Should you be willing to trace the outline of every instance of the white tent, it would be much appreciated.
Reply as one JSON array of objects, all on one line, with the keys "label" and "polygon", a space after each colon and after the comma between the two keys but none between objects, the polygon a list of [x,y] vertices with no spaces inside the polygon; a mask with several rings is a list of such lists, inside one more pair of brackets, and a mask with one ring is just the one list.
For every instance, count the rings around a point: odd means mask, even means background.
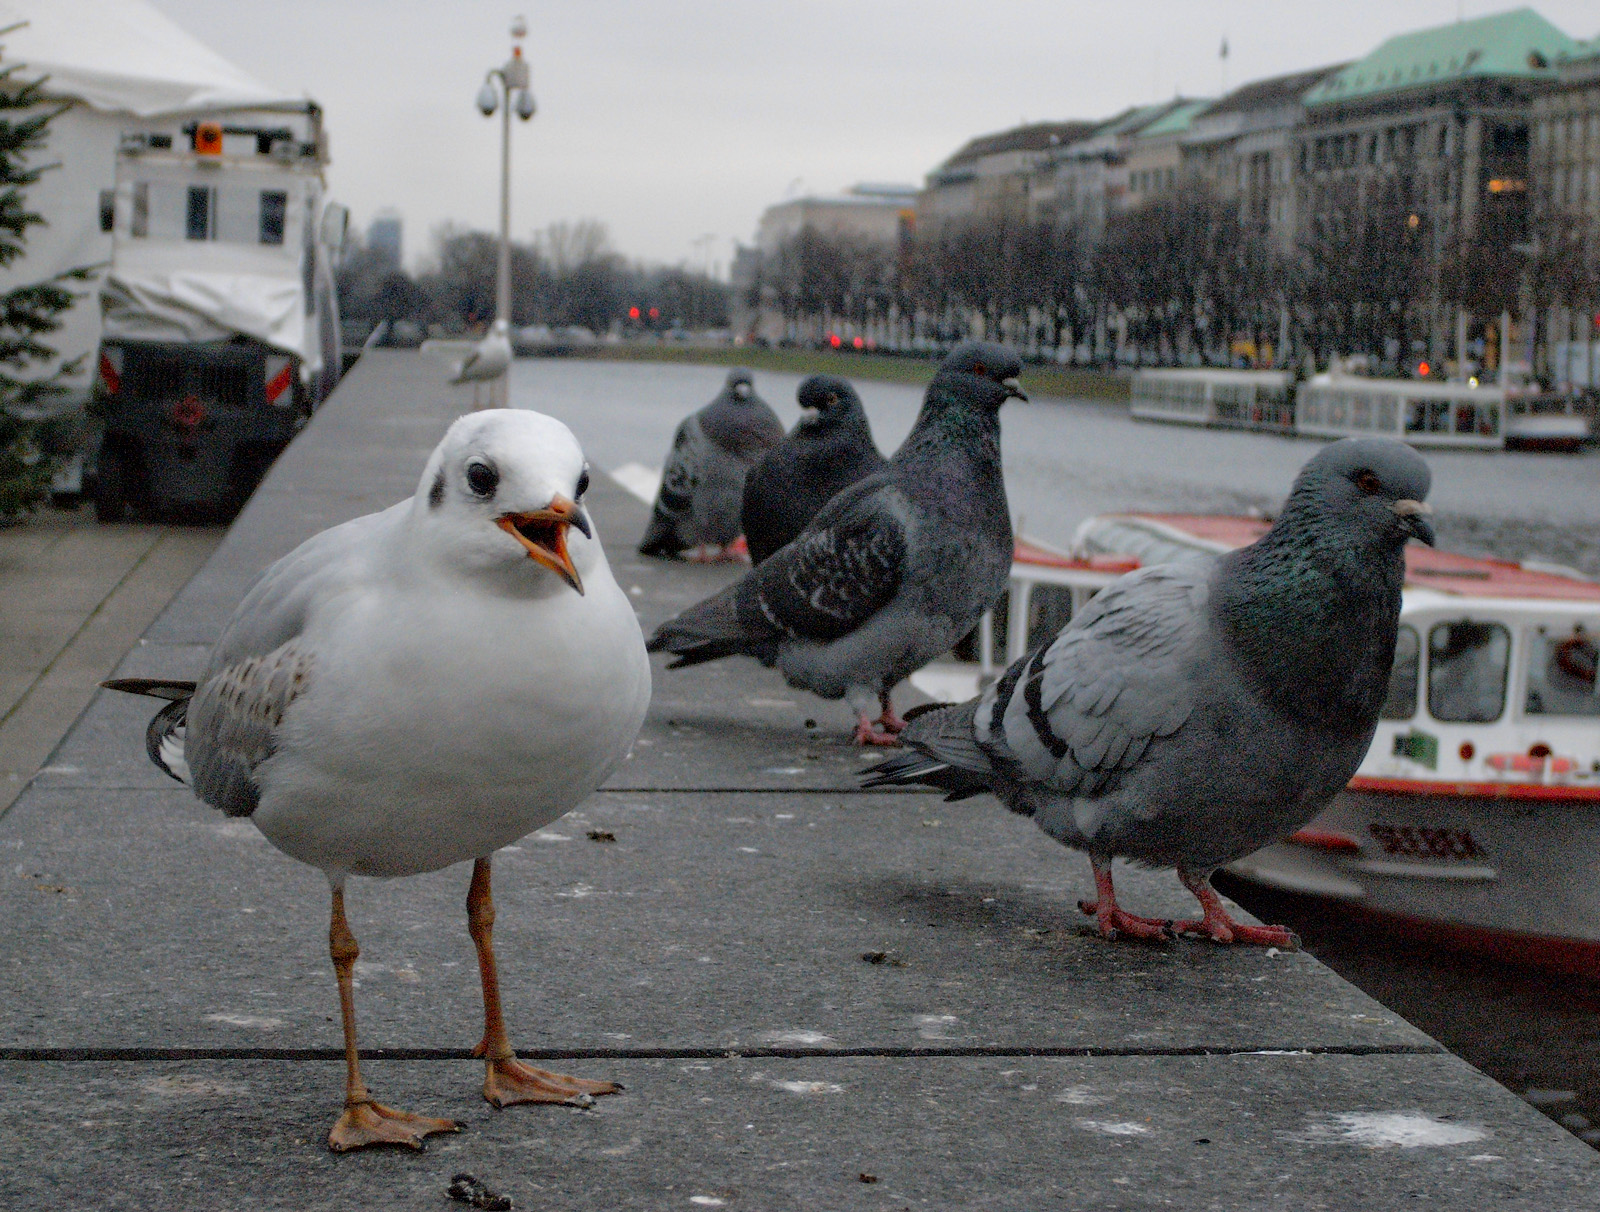
[{"label": "white tent", "polygon": [[[73,267],[104,266],[111,258],[110,216],[118,141],[125,126],[144,120],[229,110],[305,109],[308,103],[265,86],[200,43],[142,0],[0,0],[0,68],[19,64],[16,80],[43,82],[45,96],[72,104],[50,125],[48,145],[30,157],[30,167],[52,166],[27,191],[27,206],[47,221],[28,230],[25,256],[0,271],[0,290],[45,279]],[[97,286],[89,286],[62,320],[62,328],[44,338],[60,355],[51,365],[28,367],[29,375],[46,375],[62,361],[80,360],[77,370],[65,381],[71,405],[88,399],[102,328]]]}]

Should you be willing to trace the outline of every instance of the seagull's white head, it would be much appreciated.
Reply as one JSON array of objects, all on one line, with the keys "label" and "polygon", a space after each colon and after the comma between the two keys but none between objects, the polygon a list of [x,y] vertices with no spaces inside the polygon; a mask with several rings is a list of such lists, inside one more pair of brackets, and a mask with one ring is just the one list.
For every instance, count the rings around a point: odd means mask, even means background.
[{"label": "seagull's white head", "polygon": [[470,413],[455,421],[429,459],[412,504],[412,532],[418,545],[439,562],[466,573],[504,573],[518,579],[551,575],[583,594],[583,574],[603,558],[582,501],[590,475],[579,443],[565,425],[543,414],[526,410],[502,409]]}]

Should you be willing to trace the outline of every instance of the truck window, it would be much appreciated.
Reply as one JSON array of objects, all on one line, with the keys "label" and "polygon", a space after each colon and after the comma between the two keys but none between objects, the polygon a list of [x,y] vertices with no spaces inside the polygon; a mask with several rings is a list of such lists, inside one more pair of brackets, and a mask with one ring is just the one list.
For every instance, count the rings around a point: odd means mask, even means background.
[{"label": "truck window", "polygon": [[1509,631],[1500,624],[1462,620],[1437,624],[1429,632],[1428,705],[1430,716],[1441,722],[1491,722],[1498,719],[1504,711],[1510,644]]},{"label": "truck window", "polygon": [[197,241],[213,239],[214,188],[205,186],[189,186],[187,192],[186,224],[185,233],[187,239]]},{"label": "truck window", "polygon": [[1394,662],[1391,671],[1387,696],[1380,717],[1387,720],[1403,720],[1411,718],[1415,714],[1418,697],[1418,680],[1420,657],[1420,639],[1416,630],[1408,625],[1401,625],[1398,631]]},{"label": "truck window", "polygon": [[133,185],[132,194],[132,211],[130,225],[130,236],[141,238],[147,237],[149,232],[149,185],[145,182],[138,182]]},{"label": "truck window", "polygon": [[284,244],[287,209],[287,192],[278,190],[264,190],[260,192],[259,215],[259,243],[267,245],[280,245]]},{"label": "truck window", "polygon": [[1524,709],[1530,715],[1600,716],[1600,695],[1597,691],[1597,639],[1578,625],[1570,633],[1551,632],[1541,629],[1532,636]]}]

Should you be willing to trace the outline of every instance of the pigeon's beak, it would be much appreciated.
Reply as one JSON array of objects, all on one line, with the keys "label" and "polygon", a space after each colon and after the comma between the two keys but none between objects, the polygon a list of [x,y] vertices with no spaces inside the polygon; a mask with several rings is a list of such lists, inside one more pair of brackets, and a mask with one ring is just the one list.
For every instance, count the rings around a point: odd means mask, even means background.
[{"label": "pigeon's beak", "polygon": [[591,526],[581,506],[558,493],[547,508],[534,512],[505,514],[495,519],[497,525],[515,538],[526,548],[528,556],[557,574],[582,596],[584,591],[581,579],[571,560],[567,547],[567,532],[569,527],[575,527],[587,537],[592,538]]},{"label": "pigeon's beak", "polygon": [[1007,398],[1016,398],[1025,402],[1029,399],[1020,387],[1017,378],[1010,378],[1002,381],[1002,385],[1007,389]]},{"label": "pigeon's beak", "polygon": [[820,410],[814,407],[806,406],[800,407],[800,415],[799,419],[801,424],[811,424],[820,419],[821,414]]},{"label": "pigeon's beak", "polygon": [[1399,499],[1391,506],[1393,512],[1400,517],[1403,526],[1411,536],[1430,546],[1434,546],[1436,541],[1435,530],[1430,520],[1433,510],[1426,503],[1410,499]]}]

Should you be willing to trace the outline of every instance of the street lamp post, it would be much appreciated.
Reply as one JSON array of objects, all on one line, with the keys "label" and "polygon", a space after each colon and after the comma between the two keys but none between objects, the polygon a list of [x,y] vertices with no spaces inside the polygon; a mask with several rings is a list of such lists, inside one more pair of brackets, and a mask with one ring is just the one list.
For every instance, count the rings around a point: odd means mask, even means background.
[{"label": "street lamp post", "polygon": [[[476,98],[477,107],[487,118],[500,108],[502,116],[500,199],[500,219],[496,287],[496,318],[510,323],[510,119],[513,108],[520,120],[527,121],[533,117],[536,107],[530,86],[530,70],[522,52],[521,40],[526,36],[527,26],[523,17],[519,16],[512,21],[510,31],[513,42],[510,58],[501,67],[489,69]],[[492,384],[493,407],[505,407],[507,403],[507,376],[502,376]]]}]

